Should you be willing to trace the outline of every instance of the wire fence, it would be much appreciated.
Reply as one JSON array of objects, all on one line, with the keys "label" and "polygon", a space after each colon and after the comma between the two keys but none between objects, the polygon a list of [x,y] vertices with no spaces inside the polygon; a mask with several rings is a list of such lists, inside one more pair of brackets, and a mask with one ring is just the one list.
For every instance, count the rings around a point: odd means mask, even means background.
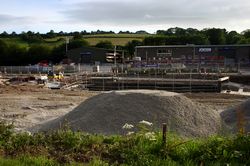
[{"label": "wire fence", "polygon": [[[36,65],[34,66],[0,66],[0,71],[1,73],[10,74],[46,74],[50,71],[59,72],[59,71],[67,74],[68,73],[92,73],[94,69],[92,69],[96,66],[92,65],[63,65],[45,66],[40,66]],[[109,73],[107,72],[111,72],[112,66],[110,65],[100,65],[99,67],[99,71]]]},{"label": "wire fence", "polygon": [[156,67],[146,68],[141,67],[139,68],[132,68],[128,65],[120,65],[116,67],[112,65],[108,64],[98,66],[98,71],[96,68],[97,66],[91,65],[60,65],[47,67],[39,66],[0,66],[0,72],[8,74],[46,74],[50,71],[60,71],[71,76],[76,75],[78,81],[82,82],[82,86],[87,89],[92,90],[104,91],[111,90],[141,89],[149,89],[164,90],[178,92],[216,92],[220,91],[220,85],[218,81],[220,74],[216,72],[212,73],[198,73],[194,68],[186,69],[180,72],[181,71],[177,69]]},{"label": "wire fence", "polygon": [[[114,68],[115,68],[114,64],[107,64],[93,65],[83,64],[79,64],[77,65],[64,65],[42,66],[37,65],[29,66],[0,66],[0,71],[1,73],[12,74],[45,74],[51,71],[67,73],[93,73],[97,72],[104,73],[110,73],[114,72]],[[161,65],[156,65],[147,67],[143,66],[135,66],[128,64],[117,64],[116,67],[119,68],[119,72],[122,73],[131,71],[135,73],[139,71],[140,73],[145,72],[147,73],[152,71],[155,72],[155,70],[160,71],[165,71],[165,73],[170,72],[185,72],[189,73],[191,69],[193,73],[194,72],[201,72],[199,71],[212,73],[221,72],[228,72],[228,73],[232,72],[236,73],[240,71],[244,72],[245,73],[250,73],[250,66],[246,66],[240,65],[237,66],[232,68],[215,66],[198,66],[196,65],[192,66],[187,66],[184,68],[177,68],[170,65],[171,66]]]},{"label": "wire fence", "polygon": [[85,87],[90,90],[102,91],[115,90],[139,89],[147,89],[164,90],[178,92],[216,92],[220,91],[220,85],[218,80],[219,76],[214,74],[213,76],[209,75],[191,73],[187,74],[170,73],[166,73],[161,75],[157,74],[153,75],[141,75],[138,71],[135,75],[121,74],[110,76],[99,74],[101,75],[95,76],[88,76],[86,75],[82,76],[83,83]]}]

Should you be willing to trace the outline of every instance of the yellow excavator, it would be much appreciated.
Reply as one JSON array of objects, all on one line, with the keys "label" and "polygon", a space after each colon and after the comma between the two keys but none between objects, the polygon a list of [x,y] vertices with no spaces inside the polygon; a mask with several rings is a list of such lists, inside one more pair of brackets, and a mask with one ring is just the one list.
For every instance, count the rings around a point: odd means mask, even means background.
[{"label": "yellow excavator", "polygon": [[64,77],[62,72],[56,73],[52,72],[54,71],[49,71],[48,74],[48,79],[51,80],[62,80]]}]

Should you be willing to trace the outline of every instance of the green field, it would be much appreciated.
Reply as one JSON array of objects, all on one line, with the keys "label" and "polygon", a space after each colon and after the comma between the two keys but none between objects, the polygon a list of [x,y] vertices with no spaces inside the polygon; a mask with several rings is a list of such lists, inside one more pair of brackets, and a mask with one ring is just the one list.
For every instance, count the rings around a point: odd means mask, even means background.
[{"label": "green field", "polygon": [[[83,38],[84,39],[92,46],[96,45],[98,42],[103,41],[109,41],[114,45],[118,45],[125,46],[129,41],[136,40],[142,41],[146,36],[150,36],[151,35],[133,34],[99,34],[97,35],[84,35]],[[58,36],[60,37],[57,37],[49,39],[44,39],[44,41],[40,42],[29,43],[17,37],[13,38],[0,38],[1,39],[3,40],[8,44],[14,43],[19,45],[23,47],[30,47],[30,45],[35,44],[42,44],[54,48],[52,47],[58,46],[64,43],[65,43],[65,38],[67,37],[61,36],[63,37]],[[68,38],[72,39],[72,36],[68,36]]]},{"label": "green field", "polygon": [[56,37],[58,38],[48,39],[43,39],[45,40],[41,42],[37,42],[29,43],[25,41],[20,38],[0,38],[1,39],[7,43],[8,44],[17,44],[22,47],[27,47],[28,49],[31,45],[36,44],[40,44],[48,46],[52,48],[60,45],[66,42],[65,41],[63,38],[60,40],[59,41],[60,37]]},{"label": "green field", "polygon": [[148,36],[152,36],[148,34],[98,34],[96,35],[84,35],[84,37],[88,37],[89,38],[93,37],[98,38],[98,37],[103,38],[143,38]]},{"label": "green field", "polygon": [[83,36],[85,40],[86,40],[93,46],[97,44],[98,42],[103,41],[109,41],[114,45],[118,45],[125,46],[129,41],[136,40],[142,41],[145,37],[146,37],[151,35],[137,34],[100,34],[96,35],[87,35]]},{"label": "green field", "polygon": [[17,44],[21,46],[22,47],[29,47],[29,44],[21,39],[19,38],[0,38],[1,39],[7,43],[8,44]]},{"label": "green field", "polygon": [[111,38],[96,37],[92,37],[90,38],[84,38],[87,42],[88,40],[88,43],[92,46],[96,45],[98,42],[103,41],[109,41],[114,45],[119,45],[124,46],[130,41],[134,40],[138,40],[142,41],[142,39],[140,38],[113,38],[109,37]]}]

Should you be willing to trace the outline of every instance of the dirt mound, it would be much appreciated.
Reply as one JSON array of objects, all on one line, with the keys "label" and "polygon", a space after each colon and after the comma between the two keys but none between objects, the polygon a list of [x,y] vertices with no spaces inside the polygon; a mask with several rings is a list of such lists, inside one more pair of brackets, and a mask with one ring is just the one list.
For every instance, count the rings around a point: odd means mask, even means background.
[{"label": "dirt mound", "polygon": [[67,122],[71,129],[75,130],[79,130],[91,133],[112,134],[121,134],[125,132],[122,130],[122,126],[126,123],[135,125],[140,121],[145,120],[153,123],[155,128],[159,128],[162,123],[166,123],[170,131],[173,131],[185,136],[205,136],[217,133],[220,128],[221,122],[219,114],[214,110],[207,106],[193,102],[186,97],[175,93],[163,91],[141,90],[131,90],[127,91],[114,91],[100,94],[89,99],[82,103],[71,112],[62,117],[44,124],[38,128],[33,129],[33,131],[47,131],[57,129],[64,123]]},{"label": "dirt mound", "polygon": [[228,109],[224,111],[220,114],[223,121],[227,126],[231,132],[236,133],[238,129],[237,130],[237,125],[238,121],[240,121],[244,123],[245,130],[246,132],[250,132],[250,99],[247,99],[247,100],[238,105]]}]

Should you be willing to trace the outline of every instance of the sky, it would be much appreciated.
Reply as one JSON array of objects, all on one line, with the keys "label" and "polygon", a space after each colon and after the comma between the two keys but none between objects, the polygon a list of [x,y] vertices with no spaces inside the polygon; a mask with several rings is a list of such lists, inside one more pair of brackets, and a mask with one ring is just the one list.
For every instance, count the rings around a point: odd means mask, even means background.
[{"label": "sky", "polygon": [[57,32],[61,31],[68,32],[85,30],[90,31],[102,30],[107,31],[113,31],[117,32],[122,31],[129,31],[134,32],[140,30],[146,30],[147,32],[154,33],[158,30],[166,30],[171,27],[192,28],[196,28],[200,30],[206,28],[225,28],[229,31],[234,30],[241,32],[247,29],[250,29],[250,1],[248,0],[170,0],[86,0],[0,0],[0,33],[4,31],[10,33],[14,31],[18,33],[30,30],[36,32],[45,33],[51,30]]}]

